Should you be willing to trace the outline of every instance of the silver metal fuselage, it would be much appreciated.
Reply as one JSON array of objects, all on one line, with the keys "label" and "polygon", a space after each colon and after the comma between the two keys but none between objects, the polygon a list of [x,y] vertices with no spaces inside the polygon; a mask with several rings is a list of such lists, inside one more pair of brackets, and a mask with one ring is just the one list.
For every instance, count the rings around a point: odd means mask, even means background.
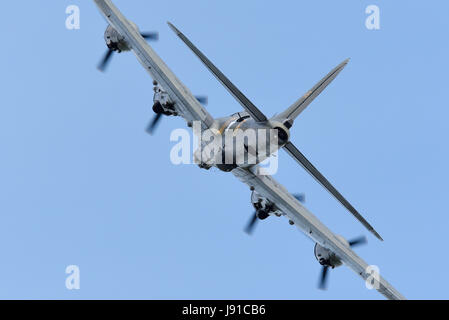
[{"label": "silver metal fuselage", "polygon": [[[249,167],[264,161],[277,151],[288,141],[290,136],[289,130],[281,121],[269,120],[262,122],[256,122],[247,112],[243,111],[230,116],[215,119],[211,128],[205,132],[201,132],[201,142],[194,154],[195,161],[203,168],[209,168],[214,166],[223,171],[230,171],[237,167]],[[198,132],[194,133],[199,136]]]}]

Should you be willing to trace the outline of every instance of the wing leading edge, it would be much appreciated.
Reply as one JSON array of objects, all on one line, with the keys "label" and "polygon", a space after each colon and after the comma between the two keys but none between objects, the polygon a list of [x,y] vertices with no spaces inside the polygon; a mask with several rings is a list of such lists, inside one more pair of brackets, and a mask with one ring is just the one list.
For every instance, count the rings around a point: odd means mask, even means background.
[{"label": "wing leading edge", "polygon": [[208,129],[213,125],[214,119],[194,96],[172,72],[139,33],[110,0],[94,0],[99,9],[110,25],[122,35],[130,46],[139,61],[152,78],[157,81],[168,94],[175,104],[175,108],[186,121],[201,121],[203,129]]},{"label": "wing leading edge", "polygon": [[[235,176],[244,183],[253,188],[260,194],[276,204],[282,211],[299,229],[316,243],[331,250],[351,269],[366,281],[371,275],[367,269],[369,265],[357,255],[354,251],[349,248],[331,231],[311,213],[282,186],[270,176],[256,174],[257,166],[249,169],[241,168],[237,168],[232,171]],[[388,299],[397,300],[402,300],[406,298],[400,293],[380,275],[377,290]]]}]

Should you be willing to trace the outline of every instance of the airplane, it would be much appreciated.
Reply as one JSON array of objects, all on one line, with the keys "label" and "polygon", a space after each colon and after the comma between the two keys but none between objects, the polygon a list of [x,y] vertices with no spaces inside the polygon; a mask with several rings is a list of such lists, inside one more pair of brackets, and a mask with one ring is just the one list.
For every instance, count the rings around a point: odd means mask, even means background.
[{"label": "airplane", "polygon": [[[269,174],[263,174],[259,164],[279,149],[283,149],[294,159],[343,205],[357,220],[379,240],[383,240],[379,234],[346,199],[333,186],[299,150],[290,140],[290,131],[295,120],[301,113],[336,77],[348,63],[349,59],[345,60],[332,70],[311,89],[284,111],[270,119],[258,108],[177,28],[168,21],[169,26],[241,105],[244,110],[223,118],[214,119],[201,103],[167,66],[146,41],[157,39],[157,33],[141,33],[136,24],[126,18],[110,0],[93,0],[108,23],[105,33],[105,39],[108,50],[98,67],[103,72],[113,52],[132,51],[153,80],[154,89],[153,110],[157,115],[147,128],[151,134],[162,116],[181,116],[186,122],[188,127],[192,127],[195,122],[200,124],[201,130],[212,130],[214,138],[229,133],[251,129],[271,132],[265,141],[270,147],[269,151],[260,152],[257,144],[261,138],[248,140],[244,147],[247,160],[250,153],[255,153],[255,163],[241,161],[241,155],[236,155],[235,149],[231,147],[231,161],[221,161],[227,147],[226,139],[222,140],[218,148],[220,152],[213,153],[207,162],[203,160],[201,151],[196,157],[200,168],[207,169],[214,167],[226,172],[230,172],[251,189],[251,201],[256,211],[246,230],[250,233],[255,222],[270,217],[286,217],[290,225],[296,226],[314,242],[314,255],[322,267],[319,287],[324,289],[329,267],[334,268],[345,264],[363,279],[372,283],[375,289],[388,299],[401,300],[406,298],[380,275],[372,272],[369,265],[352,251],[352,247],[367,242],[364,237],[348,241],[344,238],[335,234],[302,205],[303,196],[292,194]],[[205,147],[202,143],[198,149]]]}]

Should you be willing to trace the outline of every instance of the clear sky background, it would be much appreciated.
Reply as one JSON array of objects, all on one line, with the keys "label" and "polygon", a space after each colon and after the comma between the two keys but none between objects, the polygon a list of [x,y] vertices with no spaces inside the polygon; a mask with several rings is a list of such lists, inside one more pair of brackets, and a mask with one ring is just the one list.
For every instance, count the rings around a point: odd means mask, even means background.
[{"label": "clear sky background", "polygon": [[[10,1],[1,5],[0,22],[2,26],[0,136],[0,298],[117,299],[383,299],[376,291],[367,290],[362,280],[346,267],[331,270],[327,292],[316,289],[320,267],[313,254],[313,243],[284,219],[271,218],[260,223],[251,238],[242,231],[253,211],[250,201],[250,190],[231,175],[214,170],[204,171],[193,165],[174,166],[169,160],[171,130],[185,127],[183,119],[165,118],[154,137],[143,131],[152,114],[152,81],[132,54],[115,55],[105,75],[95,69],[106,48],[102,36],[107,25],[91,0],[56,1]],[[349,238],[367,234],[369,245],[355,249],[368,263],[378,265],[383,276],[408,298],[417,299],[448,299],[446,270],[449,217],[448,208],[448,121],[449,115],[447,75],[449,70],[448,1],[254,1],[135,1],[115,0],[116,5],[143,30],[160,31],[160,42],[150,44],[193,93],[209,95],[209,111],[218,118],[242,109],[165,24],[170,20],[182,31],[268,116],[285,109],[343,59],[352,58],[347,67],[295,122],[290,138],[384,237],[382,244],[372,236],[333,198],[292,159],[280,151],[280,168],[275,177],[292,192],[306,192],[306,206],[333,231]],[[372,31],[365,29],[365,8],[372,3],[381,7],[381,30]],[[65,286],[65,267],[74,264],[81,268],[81,290],[68,291]],[[81,9],[81,30],[65,29],[65,8],[76,3]]]}]

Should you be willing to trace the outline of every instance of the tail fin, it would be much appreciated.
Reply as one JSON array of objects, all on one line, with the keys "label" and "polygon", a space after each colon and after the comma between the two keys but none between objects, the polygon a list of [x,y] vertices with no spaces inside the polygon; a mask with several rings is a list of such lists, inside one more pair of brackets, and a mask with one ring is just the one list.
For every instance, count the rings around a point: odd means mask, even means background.
[{"label": "tail fin", "polygon": [[347,59],[333,69],[310,90],[303,96],[287,109],[283,112],[275,116],[275,119],[281,120],[283,122],[288,121],[291,125],[295,118],[316,98],[336,77],[347,64],[350,61]]}]

